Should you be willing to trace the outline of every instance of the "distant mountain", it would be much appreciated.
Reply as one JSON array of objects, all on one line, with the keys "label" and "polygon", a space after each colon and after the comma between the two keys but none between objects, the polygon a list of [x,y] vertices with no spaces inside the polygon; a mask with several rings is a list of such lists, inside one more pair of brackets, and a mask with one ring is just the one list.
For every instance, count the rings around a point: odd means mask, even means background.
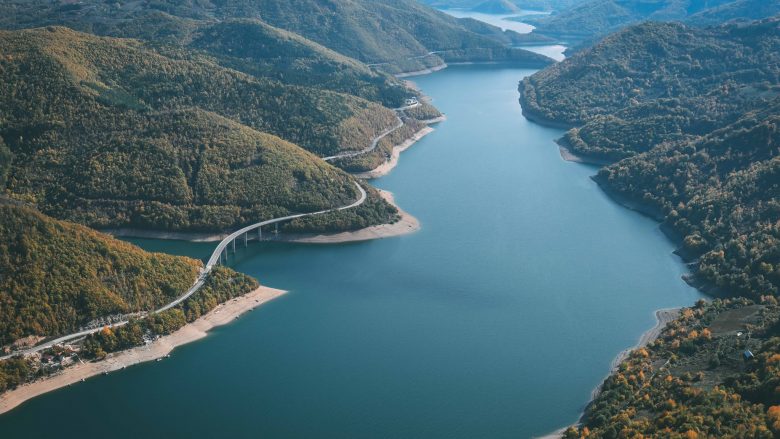
[{"label": "distant mountain", "polygon": [[508,0],[486,0],[472,7],[471,10],[489,14],[509,14],[518,12],[520,9],[516,4]]},{"label": "distant mountain", "polygon": [[[49,28],[0,33],[3,58],[0,62],[0,100],[1,135],[13,155],[6,186],[13,197],[36,203],[46,214],[96,227],[134,227],[170,230],[223,230],[284,213],[312,211],[351,203],[357,196],[353,178],[288,142],[262,131],[272,132],[320,153],[365,147],[375,134],[397,123],[394,111],[348,95],[287,85],[226,69],[190,52],[168,49],[164,54],[139,41],[91,36],[63,28]],[[366,225],[364,218],[382,222],[394,219],[386,203],[377,201],[355,210],[355,218],[338,224]]]},{"label": "distant mountain", "polygon": [[529,17],[528,22],[536,26],[536,32],[549,36],[574,40],[587,40],[603,36],[628,25],[644,21],[686,21],[698,25],[720,24],[730,20],[767,18],[780,13],[780,1],[772,0],[590,0],[574,5],[547,17]]},{"label": "distant mountain", "polygon": [[[159,40],[171,40],[185,43],[195,28],[235,19],[260,21],[268,25],[294,33],[344,55],[389,72],[409,71],[440,65],[447,60],[448,51],[458,51],[459,58],[473,50],[484,51],[496,50],[496,59],[506,54],[507,36],[497,28],[492,32],[475,33],[463,26],[459,20],[410,0],[378,1],[339,0],[328,2],[313,0],[239,0],[184,2],[164,0],[140,7],[134,4],[111,4],[96,0],[89,0],[65,6],[43,0],[10,0],[0,5],[0,27],[11,28],[32,27],[56,24],[102,35],[135,37]],[[230,50],[238,52],[243,50],[240,43],[261,33],[263,38],[285,39],[290,36],[271,32],[269,28],[250,27],[245,23],[240,26],[228,26],[233,36],[222,42],[240,45],[218,47],[220,55],[230,56]],[[549,59],[521,49],[511,49],[511,62],[525,62],[530,66],[542,66],[550,63]],[[304,41],[300,39],[289,47],[299,50]],[[327,58],[332,62],[332,54],[319,53],[318,59]],[[236,40],[238,28],[249,33]],[[224,30],[225,26],[212,26],[209,32]],[[280,46],[275,40],[271,46]]]},{"label": "distant mountain", "polygon": [[560,142],[581,157],[617,162],[600,171],[596,180],[609,192],[625,202],[664,221],[667,231],[681,239],[680,254],[693,261],[693,283],[716,288],[720,294],[749,296],[758,300],[762,294],[780,294],[780,237],[777,233],[778,204],[780,187],[780,18],[702,29],[679,24],[649,23],[628,27],[568,59],[524,80],[520,85],[524,112],[537,120],[575,125]]},{"label": "distant mountain", "polygon": [[697,25],[712,25],[726,22],[734,20],[749,20],[765,18],[780,14],[780,1],[774,0],[738,0],[721,5],[708,8],[694,13],[687,18],[686,22]]},{"label": "distant mountain", "polygon": [[[575,4],[589,0],[505,0],[518,9],[527,10],[548,11],[565,9]],[[476,10],[482,3],[499,3],[499,1],[471,0],[418,0],[422,3],[433,7],[445,9],[452,8],[471,9]]]}]

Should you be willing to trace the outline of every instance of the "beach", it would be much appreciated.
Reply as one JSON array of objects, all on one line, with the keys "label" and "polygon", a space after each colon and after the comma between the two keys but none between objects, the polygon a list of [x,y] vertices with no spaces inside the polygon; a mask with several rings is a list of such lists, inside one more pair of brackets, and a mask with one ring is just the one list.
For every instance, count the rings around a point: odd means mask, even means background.
[{"label": "beach", "polygon": [[242,314],[283,295],[287,291],[261,286],[252,292],[219,305],[207,314],[171,334],[160,338],[149,344],[110,354],[103,361],[93,362],[83,362],[67,368],[53,376],[20,386],[13,390],[0,395],[0,414],[10,411],[27,400],[62,387],[76,384],[83,380],[100,374],[113,372],[130,366],[163,358],[179,346],[204,338],[211,329],[229,323]]}]

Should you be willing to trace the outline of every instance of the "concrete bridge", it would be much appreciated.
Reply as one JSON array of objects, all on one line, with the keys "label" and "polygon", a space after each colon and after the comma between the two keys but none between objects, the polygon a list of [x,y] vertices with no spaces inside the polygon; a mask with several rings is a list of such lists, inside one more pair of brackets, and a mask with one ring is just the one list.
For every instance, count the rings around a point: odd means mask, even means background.
[{"label": "concrete bridge", "polygon": [[[157,313],[170,309],[180,304],[198,291],[205,283],[213,268],[222,261],[223,257],[227,260],[228,246],[235,252],[236,248],[236,240],[243,241],[246,246],[248,242],[250,233],[256,234],[258,240],[262,238],[261,227],[294,219],[350,209],[363,204],[367,197],[365,190],[356,182],[354,183],[360,195],[357,201],[345,206],[308,213],[295,214],[259,222],[242,228],[225,237],[216,247],[194,284],[185,293],[169,303],[152,312]],[[0,357],[0,361],[19,355],[28,355],[64,343],[71,342],[102,330],[103,326],[95,328],[88,329],[53,339],[31,348]],[[111,324],[111,327],[123,326],[128,323],[129,319]]]}]

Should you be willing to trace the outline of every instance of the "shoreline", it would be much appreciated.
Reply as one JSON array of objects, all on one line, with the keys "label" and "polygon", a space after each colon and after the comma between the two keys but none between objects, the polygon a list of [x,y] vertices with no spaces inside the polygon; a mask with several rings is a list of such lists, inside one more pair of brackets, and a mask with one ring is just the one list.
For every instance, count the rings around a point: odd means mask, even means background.
[{"label": "shoreline", "polygon": [[529,82],[524,79],[518,83],[518,91],[519,95],[518,100],[521,107],[521,113],[527,120],[545,127],[559,129],[568,131],[570,129],[575,127],[577,125],[558,121],[546,117],[536,113],[530,109],[531,105],[526,100],[524,89],[525,86],[533,87]]},{"label": "shoreline", "polygon": [[190,232],[170,232],[155,230],[148,230],[132,228],[114,228],[112,229],[97,229],[98,231],[115,237],[175,240],[195,242],[215,242],[220,241],[229,235],[229,233]]},{"label": "shoreline", "polygon": [[[394,224],[382,224],[351,231],[328,233],[316,233],[282,234],[275,238],[264,240],[266,241],[327,244],[346,243],[399,236],[412,233],[420,229],[420,223],[415,217],[402,209],[396,204],[392,193],[379,189],[378,190],[383,199],[398,209],[401,219]],[[214,242],[223,240],[228,234],[224,234],[188,232],[170,232],[124,228],[118,229],[103,229],[98,230],[116,237],[173,240],[196,242]]]},{"label": "shoreline", "polygon": [[330,244],[356,242],[400,236],[410,234],[418,231],[421,227],[420,222],[413,216],[399,207],[395,202],[393,194],[385,190],[377,189],[383,199],[396,208],[401,216],[400,220],[392,224],[382,224],[368,227],[354,231],[339,232],[337,233],[283,235],[275,241],[314,244]]},{"label": "shoreline", "polygon": [[391,157],[382,164],[371,170],[353,174],[356,177],[366,179],[375,179],[389,174],[398,164],[401,153],[408,149],[424,137],[434,131],[435,129],[429,126],[430,125],[442,122],[446,120],[446,116],[442,116],[432,119],[420,121],[426,126],[415,133],[409,138],[400,144],[393,146]]},{"label": "shoreline", "polygon": [[589,165],[599,166],[600,167],[607,166],[613,163],[609,161],[580,155],[574,153],[567,147],[560,143],[562,142],[558,142],[559,151],[561,158],[565,161]]},{"label": "shoreline", "polygon": [[[610,368],[610,375],[616,371],[622,361],[626,359],[631,352],[637,349],[645,347],[649,344],[657,339],[667,324],[679,317],[683,307],[673,307],[660,309],[655,311],[656,324],[641,335],[636,345],[625,349],[618,354],[612,362]],[[593,394],[594,398],[598,394]]]},{"label": "shoreline", "polygon": [[59,373],[43,379],[26,384],[0,395],[0,415],[10,411],[27,401],[41,395],[79,382],[94,376],[119,370],[135,365],[156,360],[167,356],[177,347],[202,339],[214,328],[228,324],[247,312],[287,293],[287,291],[261,286],[251,292],[218,305],[206,314],[172,333],[162,337],[145,346],[140,346],[110,354],[102,361],[82,363],[67,368]]},{"label": "shoreline", "polygon": [[442,63],[440,65],[419,70],[407,72],[403,72],[392,75],[398,78],[404,78],[413,76],[417,76],[429,74],[442,70],[448,67],[448,63]]},{"label": "shoreline", "polygon": [[[659,309],[654,312],[656,322],[654,326],[642,333],[636,344],[619,352],[612,361],[610,365],[610,370],[603,380],[592,390],[590,398],[586,405],[586,409],[598,396],[604,383],[618,368],[621,362],[627,358],[630,353],[637,349],[645,347],[658,338],[667,324],[677,318],[680,314],[682,307],[675,308],[665,308]],[[549,433],[542,436],[539,436],[535,439],[557,439],[561,438],[566,430],[570,426],[566,426]],[[586,411],[584,409],[578,421],[574,425],[579,424]]]}]

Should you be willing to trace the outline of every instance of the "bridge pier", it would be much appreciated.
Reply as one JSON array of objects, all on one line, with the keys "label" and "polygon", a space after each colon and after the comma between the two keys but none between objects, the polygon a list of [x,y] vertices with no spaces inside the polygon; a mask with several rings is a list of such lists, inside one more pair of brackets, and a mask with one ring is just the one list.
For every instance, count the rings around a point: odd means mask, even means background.
[{"label": "bridge pier", "polygon": [[260,227],[257,228],[258,236],[258,241],[261,241],[262,239],[262,228]]},{"label": "bridge pier", "polygon": [[248,232],[244,234],[244,238],[245,248],[248,246]]},{"label": "bridge pier", "polygon": [[236,252],[236,246],[235,239],[234,239],[230,242],[232,242],[232,248],[234,255]]}]

